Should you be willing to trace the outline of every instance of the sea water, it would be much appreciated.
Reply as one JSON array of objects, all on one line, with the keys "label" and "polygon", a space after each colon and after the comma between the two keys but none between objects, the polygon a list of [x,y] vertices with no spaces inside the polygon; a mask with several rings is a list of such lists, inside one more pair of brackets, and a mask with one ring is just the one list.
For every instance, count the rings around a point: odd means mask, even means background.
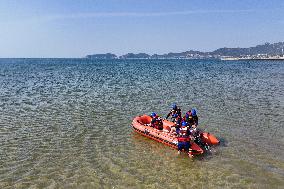
[{"label": "sea water", "polygon": [[[174,188],[282,188],[284,184],[284,61],[230,61],[208,60],[99,60],[77,59],[0,59],[0,188]],[[172,103],[177,103],[184,113],[191,108],[196,108],[199,116],[199,127],[213,134],[221,140],[220,146],[210,148],[212,152],[190,159],[185,155],[178,155],[177,151],[133,132],[131,122],[135,116],[156,112],[164,118],[169,111]]]}]

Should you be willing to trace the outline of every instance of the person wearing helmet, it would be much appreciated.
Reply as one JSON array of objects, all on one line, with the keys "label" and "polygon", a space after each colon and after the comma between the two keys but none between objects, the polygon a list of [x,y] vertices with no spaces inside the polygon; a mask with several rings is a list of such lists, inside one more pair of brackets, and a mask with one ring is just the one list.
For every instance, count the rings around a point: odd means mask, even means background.
[{"label": "person wearing helmet", "polygon": [[150,114],[150,116],[152,119],[150,125],[150,126],[155,128],[159,130],[163,130],[163,125],[162,118],[159,116],[154,112]]},{"label": "person wearing helmet", "polygon": [[158,115],[154,112],[153,111],[150,115],[152,118],[156,117]]},{"label": "person wearing helmet", "polygon": [[198,120],[197,111],[194,109],[191,110],[192,115],[193,125],[197,126],[198,124]]},{"label": "person wearing helmet", "polygon": [[188,153],[189,156],[192,157],[191,153],[189,151],[190,146],[190,142],[191,138],[190,137],[190,133],[187,126],[189,125],[184,121],[183,121],[181,125],[180,131],[177,137],[178,143],[178,153],[180,154],[182,150],[183,150]]},{"label": "person wearing helmet", "polygon": [[171,121],[174,122],[175,122],[176,117],[179,117],[177,116],[181,117],[181,109],[176,106],[178,105],[174,104],[172,106],[172,110],[167,114],[166,119],[168,119],[171,115]]},{"label": "person wearing helmet", "polygon": [[188,111],[183,118],[184,121],[187,122],[188,126],[191,127],[194,123],[193,117],[192,116],[191,111]]},{"label": "person wearing helmet", "polygon": [[198,124],[198,120],[197,113],[195,109],[192,109],[188,111],[183,118],[183,120],[184,120],[188,123],[190,127],[193,125],[197,126]]}]

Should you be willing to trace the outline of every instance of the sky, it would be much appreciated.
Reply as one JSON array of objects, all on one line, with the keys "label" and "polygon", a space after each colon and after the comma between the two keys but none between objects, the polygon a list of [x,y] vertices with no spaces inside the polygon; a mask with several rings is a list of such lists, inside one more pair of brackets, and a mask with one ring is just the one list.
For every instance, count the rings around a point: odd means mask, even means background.
[{"label": "sky", "polygon": [[30,58],[35,57],[39,58],[58,57],[83,57],[88,54],[106,53],[110,52],[119,55],[131,52],[135,53],[142,52],[150,54],[158,53],[179,52],[190,50],[211,51],[223,47],[248,47],[269,42],[284,42],[284,0],[278,0],[75,0],[0,0],[0,58],[11,57],[15,58],[24,57]]}]

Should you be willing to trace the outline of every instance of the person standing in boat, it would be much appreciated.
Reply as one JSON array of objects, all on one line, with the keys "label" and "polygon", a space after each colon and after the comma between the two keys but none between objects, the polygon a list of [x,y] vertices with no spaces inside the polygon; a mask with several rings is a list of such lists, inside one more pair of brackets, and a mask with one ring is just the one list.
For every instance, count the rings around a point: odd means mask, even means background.
[{"label": "person standing in boat", "polygon": [[177,135],[178,145],[178,153],[180,154],[182,150],[183,150],[188,153],[189,157],[193,157],[192,156],[191,152],[189,152],[190,144],[190,139],[191,141],[190,134],[187,123],[184,121],[183,120],[178,136]]},{"label": "person standing in boat", "polygon": [[172,110],[167,114],[166,119],[168,119],[171,115],[171,121],[174,122],[175,122],[175,120],[178,116],[181,117],[181,109],[176,106],[178,105],[174,104],[172,106]]},{"label": "person standing in boat", "polygon": [[150,125],[150,126],[155,128],[159,130],[163,130],[163,125],[162,118],[159,116],[154,112],[150,114],[150,116],[152,119]]},{"label": "person standing in boat", "polygon": [[197,111],[194,109],[191,110],[191,111],[193,122],[193,123],[197,128],[198,124],[198,120]]}]

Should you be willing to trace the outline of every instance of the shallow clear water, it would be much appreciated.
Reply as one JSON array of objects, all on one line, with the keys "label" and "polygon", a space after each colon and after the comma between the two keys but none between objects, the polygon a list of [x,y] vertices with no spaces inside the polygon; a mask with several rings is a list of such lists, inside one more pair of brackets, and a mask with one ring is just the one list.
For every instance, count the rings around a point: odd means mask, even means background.
[{"label": "shallow clear water", "polygon": [[[105,61],[78,59],[0,59],[0,188],[150,188],[283,188],[284,182],[284,61],[236,61],[148,60],[115,60]],[[178,156],[175,150],[134,133],[130,127],[132,120],[135,116],[155,111],[164,117],[174,101],[185,111],[192,107],[197,108],[200,121],[200,127],[216,135],[221,141],[221,145],[213,148],[212,153],[191,160],[184,155]]]}]

